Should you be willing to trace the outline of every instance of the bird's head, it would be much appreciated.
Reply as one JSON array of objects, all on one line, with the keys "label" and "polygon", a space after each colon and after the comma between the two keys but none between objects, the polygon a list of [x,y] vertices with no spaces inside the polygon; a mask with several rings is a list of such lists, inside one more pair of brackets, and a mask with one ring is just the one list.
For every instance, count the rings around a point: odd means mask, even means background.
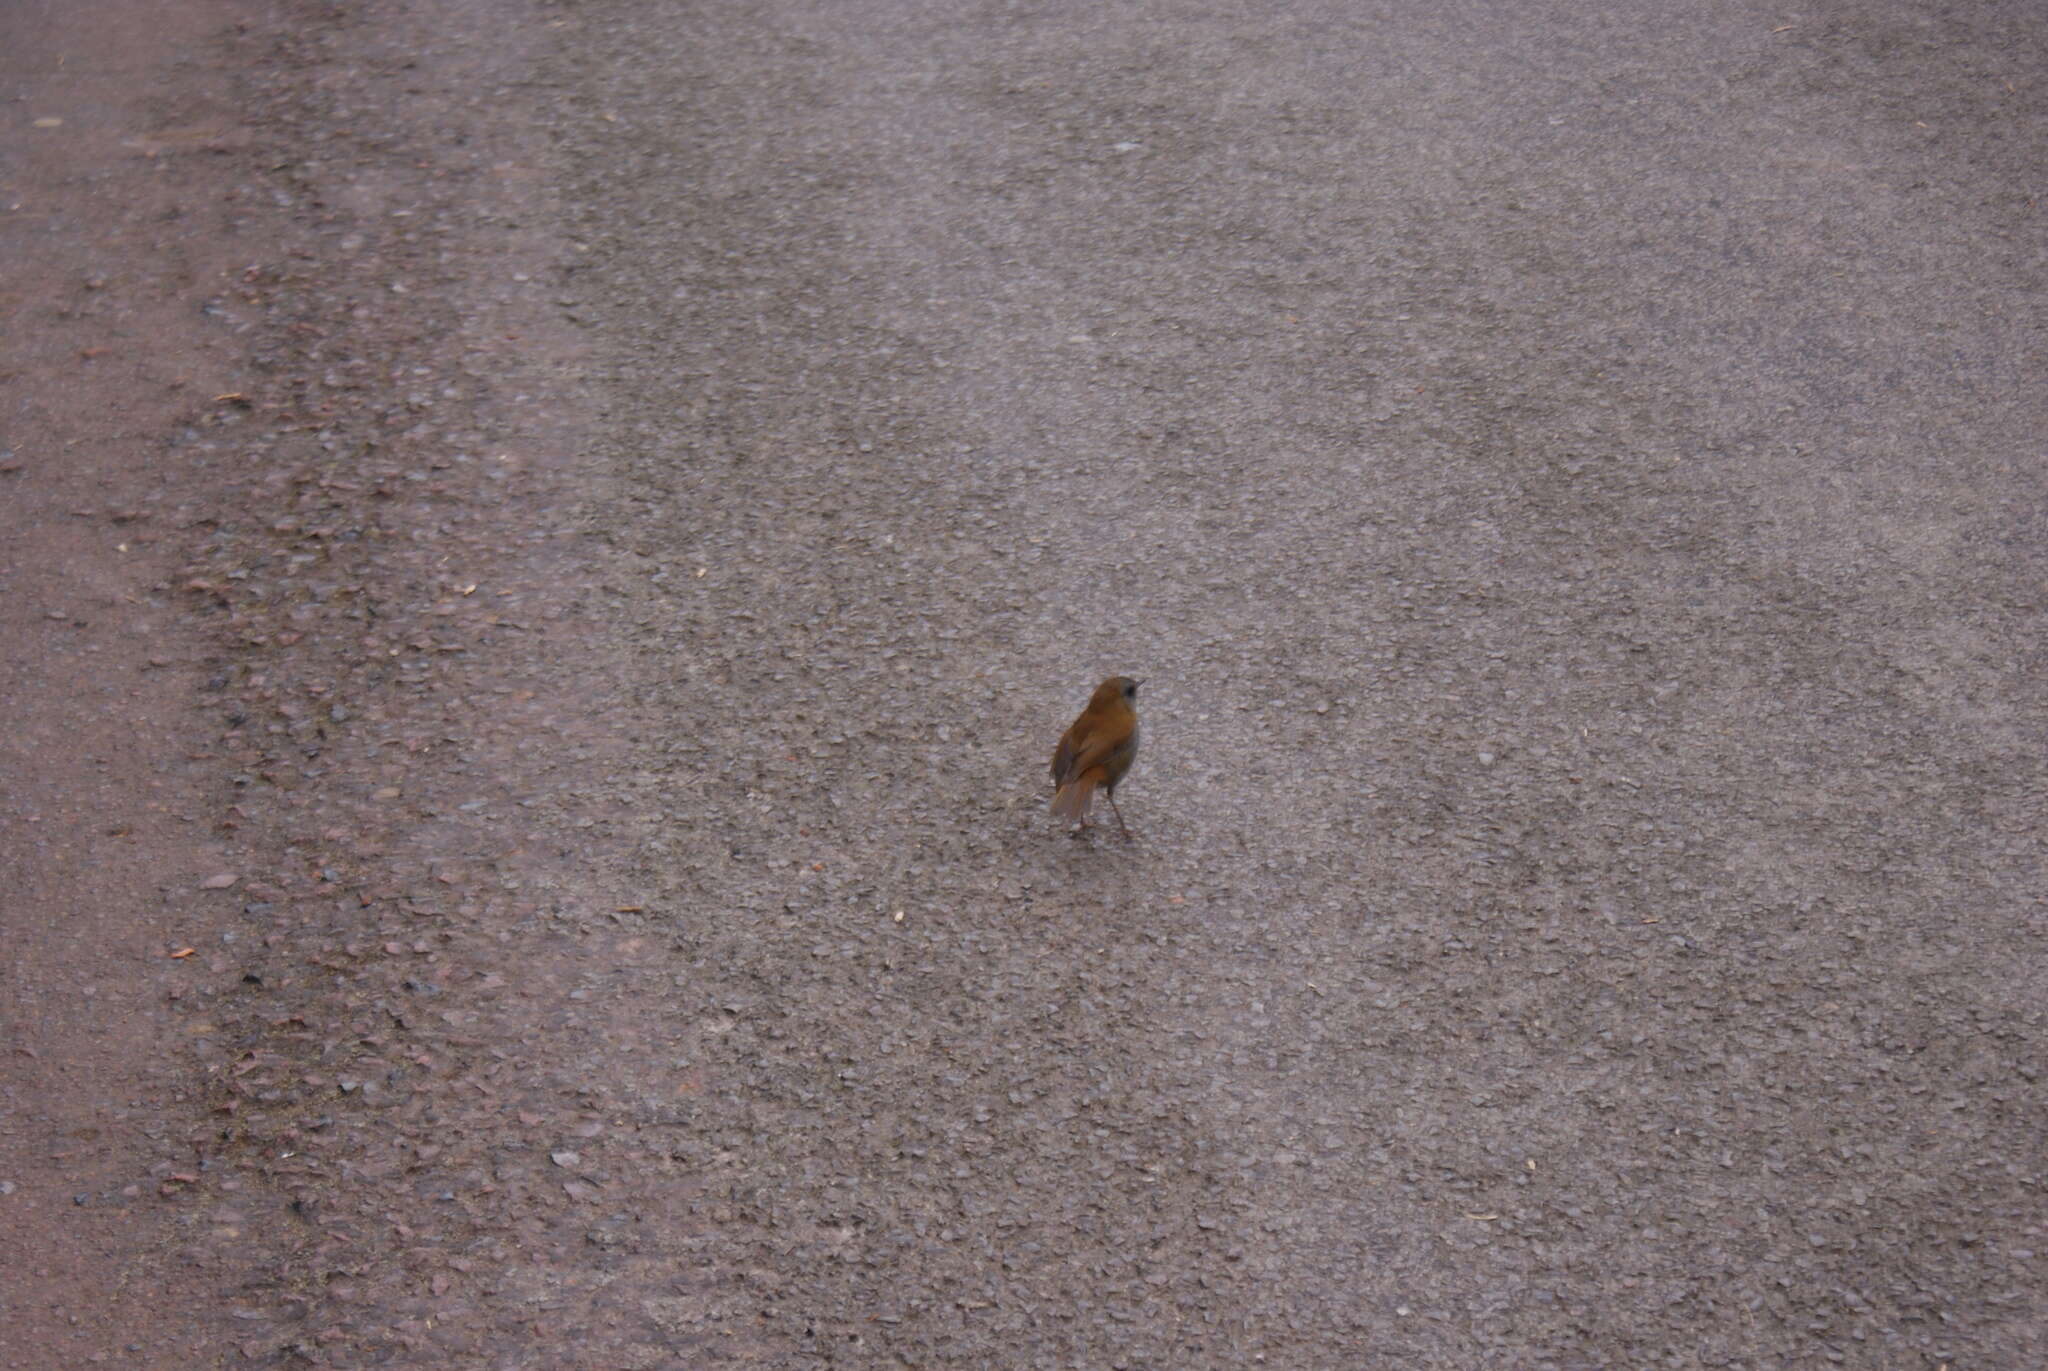
[{"label": "bird's head", "polygon": [[1091,700],[1091,706],[1110,705],[1120,700],[1126,705],[1134,708],[1136,695],[1141,682],[1137,679],[1121,676],[1113,676],[1105,680],[1097,687]]}]

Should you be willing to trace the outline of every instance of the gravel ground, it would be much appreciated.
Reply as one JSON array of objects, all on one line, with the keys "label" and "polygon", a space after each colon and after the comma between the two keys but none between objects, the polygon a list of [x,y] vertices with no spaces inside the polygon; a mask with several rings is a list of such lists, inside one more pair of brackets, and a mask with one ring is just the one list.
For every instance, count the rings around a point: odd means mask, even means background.
[{"label": "gravel ground", "polygon": [[[172,1001],[179,1061],[212,1111],[171,1119],[205,1163],[159,1180],[192,1242],[254,1249],[227,1341],[243,1364],[528,1367],[2034,1367],[2048,1350],[2043,1199],[2042,511],[2044,30],[2022,3],[1658,4],[939,5],[908,0],[458,0],[260,15],[260,145],[239,162],[278,246],[245,280],[249,383],[192,418],[216,506],[171,584],[214,653],[201,692],[234,941]],[[1145,748],[1118,797],[1138,840],[1062,834],[1045,812],[1049,751],[1097,678],[1141,676]]]}]

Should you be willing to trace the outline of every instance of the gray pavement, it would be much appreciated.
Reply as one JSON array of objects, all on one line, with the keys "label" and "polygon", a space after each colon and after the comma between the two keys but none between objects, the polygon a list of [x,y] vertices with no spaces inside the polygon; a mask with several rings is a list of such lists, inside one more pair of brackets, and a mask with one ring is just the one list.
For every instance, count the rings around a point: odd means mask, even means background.
[{"label": "gray pavement", "polygon": [[[702,1073],[672,1156],[706,1197],[702,1228],[647,1233],[617,1288],[668,1301],[645,1353],[701,1335],[741,1364],[1102,1367],[2033,1365],[2043,1350],[2041,676],[2044,23],[2029,4],[953,4],[778,0],[744,6],[595,0],[574,6],[546,71],[576,267],[564,298],[590,332],[613,485],[591,517],[634,573],[616,620],[647,737],[627,786],[644,823],[624,881],[669,941],[662,1050],[606,1071]],[[1140,842],[1062,837],[1046,815],[1045,757],[1097,678],[1141,676],[1145,749],[1119,796]],[[689,1260],[724,1303],[664,1285]]]}]

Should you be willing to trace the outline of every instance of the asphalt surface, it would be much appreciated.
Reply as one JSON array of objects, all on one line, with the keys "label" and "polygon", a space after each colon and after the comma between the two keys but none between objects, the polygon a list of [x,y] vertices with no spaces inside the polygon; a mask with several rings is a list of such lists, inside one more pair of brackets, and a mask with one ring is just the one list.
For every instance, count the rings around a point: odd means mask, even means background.
[{"label": "asphalt surface", "polygon": [[[697,1122],[732,1185],[757,1198],[718,1234],[792,1320],[880,1365],[2028,1365],[2041,1354],[2041,586],[2042,26],[2024,6],[1661,6],[834,4],[580,6],[560,70],[570,231],[589,247],[580,300],[605,343],[606,449],[625,478],[605,521],[644,572],[630,632],[655,737],[637,790],[665,817],[634,871],[692,965],[675,1012],[731,1095]],[[1141,676],[1146,747],[1121,796],[1141,843],[1060,839],[1043,815],[1042,756],[1097,677]]]},{"label": "asphalt surface", "polygon": [[[243,1291],[243,1362],[531,1367],[2034,1367],[2045,1355],[2043,953],[2044,286],[2048,28],[2029,4],[1127,4],[607,0],[393,4],[348,17],[307,6],[272,55],[273,124],[244,174],[293,189],[258,331],[280,427],[226,494],[194,612],[222,646],[220,803],[237,804],[253,931],[192,1006],[214,1158],[277,1273]],[[1117,799],[1137,838],[1064,834],[1046,812],[1050,750],[1097,679],[1138,676],[1144,747]]]}]

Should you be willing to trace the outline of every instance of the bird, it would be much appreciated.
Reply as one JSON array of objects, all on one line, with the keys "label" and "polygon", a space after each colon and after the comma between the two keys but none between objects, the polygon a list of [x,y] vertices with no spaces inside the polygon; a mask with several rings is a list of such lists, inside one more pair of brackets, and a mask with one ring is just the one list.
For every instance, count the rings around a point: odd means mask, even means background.
[{"label": "bird", "polygon": [[1108,800],[1126,840],[1132,837],[1114,801],[1113,791],[1134,762],[1139,744],[1139,726],[1134,704],[1140,680],[1114,675],[1099,683],[1086,707],[1062,736],[1049,766],[1056,791],[1051,804],[1052,814],[1085,825],[1097,789]]}]

